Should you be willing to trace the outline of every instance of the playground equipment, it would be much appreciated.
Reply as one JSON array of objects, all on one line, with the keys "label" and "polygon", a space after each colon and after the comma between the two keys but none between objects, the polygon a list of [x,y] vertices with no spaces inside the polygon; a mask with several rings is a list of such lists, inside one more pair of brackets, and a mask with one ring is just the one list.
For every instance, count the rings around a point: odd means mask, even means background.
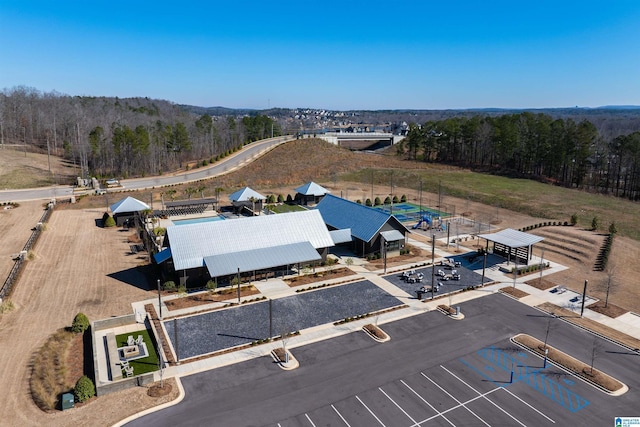
[{"label": "playground equipment", "polygon": [[419,222],[412,227],[412,229],[416,229],[421,227],[424,222],[429,228],[431,224],[431,217],[428,215],[423,215]]},{"label": "playground equipment", "polygon": [[419,229],[417,228],[428,229],[434,228],[442,231],[446,231],[446,226],[442,223],[442,219],[439,216],[424,214],[417,224],[415,224],[411,229]]}]

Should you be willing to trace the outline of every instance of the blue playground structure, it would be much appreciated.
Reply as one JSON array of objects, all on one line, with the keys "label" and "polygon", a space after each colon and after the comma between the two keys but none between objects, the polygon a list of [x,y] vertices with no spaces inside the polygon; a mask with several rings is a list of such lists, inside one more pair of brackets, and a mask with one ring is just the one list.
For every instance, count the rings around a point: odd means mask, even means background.
[{"label": "blue playground structure", "polygon": [[421,227],[424,223],[429,228],[435,227],[441,229],[443,230],[441,231],[446,231],[446,227],[442,222],[439,216],[436,216],[435,220],[437,223],[437,225],[434,221],[433,215],[423,215],[419,222],[412,227],[412,229],[417,229]]}]

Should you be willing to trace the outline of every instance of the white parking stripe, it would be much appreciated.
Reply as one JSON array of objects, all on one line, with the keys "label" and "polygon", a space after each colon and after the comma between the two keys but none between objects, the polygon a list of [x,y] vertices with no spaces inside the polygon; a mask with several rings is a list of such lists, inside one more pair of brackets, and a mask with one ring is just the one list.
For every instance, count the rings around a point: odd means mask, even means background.
[{"label": "white parking stripe", "polygon": [[334,405],[332,404],[331,406],[333,409],[338,415],[345,424],[347,427],[351,427],[350,425],[337,409],[336,409]]},{"label": "white parking stripe", "polygon": [[465,406],[465,403],[468,403],[476,399],[471,399],[471,400],[464,403],[461,402],[448,392],[426,375],[425,374],[421,372],[422,377],[423,376],[451,398],[470,413],[473,415],[485,425],[488,427],[492,427],[490,425],[479,416],[470,409]]},{"label": "white parking stripe", "polygon": [[416,425],[416,420],[411,417],[404,409],[387,394],[383,389],[379,387],[379,389],[395,406],[399,409],[412,421],[413,425]]},{"label": "white parking stripe", "polygon": [[315,425],[308,415],[308,414],[305,413],[305,416],[309,422],[313,427],[317,427]]},{"label": "white parking stripe", "polygon": [[521,422],[508,412],[492,401],[485,396],[477,390],[445,367],[441,365],[439,366],[452,376],[461,382],[475,392],[480,396],[482,396],[485,400],[493,405],[511,418],[523,427],[527,426]]},{"label": "white parking stripe", "polygon": [[522,399],[513,393],[509,390],[503,387],[500,388],[504,390],[504,391],[508,393],[515,398],[548,420],[553,423],[557,423],[555,421],[531,405],[526,402]]},{"label": "white parking stripe", "polygon": [[399,381],[404,385],[412,392],[421,400],[433,410],[437,415],[435,416],[440,416],[452,426],[455,427],[455,424],[453,423],[448,419],[432,405],[426,400],[403,380]]},{"label": "white parking stripe", "polygon": [[386,427],[384,423],[374,414],[360,398],[356,395],[356,398],[373,417],[384,427]]}]

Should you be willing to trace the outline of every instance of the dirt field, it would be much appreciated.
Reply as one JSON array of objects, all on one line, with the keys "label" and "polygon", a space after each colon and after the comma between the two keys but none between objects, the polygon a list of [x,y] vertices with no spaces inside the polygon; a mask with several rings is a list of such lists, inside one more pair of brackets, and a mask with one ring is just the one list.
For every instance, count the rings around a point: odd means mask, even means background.
[{"label": "dirt field", "polygon": [[[29,395],[29,361],[31,356],[55,330],[69,325],[77,312],[83,312],[92,320],[132,313],[130,302],[153,297],[147,290],[146,280],[136,267],[145,261],[137,255],[128,255],[127,233],[116,228],[106,229],[97,227],[95,220],[101,218],[103,210],[62,209],[54,211],[46,230],[35,248],[35,260],[29,261],[11,298],[17,309],[0,317],[0,386],[3,391],[5,408],[12,408],[2,414],[2,425],[42,426],[85,425],[108,425],[151,404],[154,400],[145,395],[146,389],[138,388],[99,399],[67,413],[45,414],[35,406]],[[39,217],[42,211],[40,204],[26,204],[10,214],[28,218]],[[16,227],[16,233],[3,229],[3,241],[18,242],[23,238],[22,246],[28,237],[20,227]],[[100,414],[100,421],[96,420],[96,414]]]}]

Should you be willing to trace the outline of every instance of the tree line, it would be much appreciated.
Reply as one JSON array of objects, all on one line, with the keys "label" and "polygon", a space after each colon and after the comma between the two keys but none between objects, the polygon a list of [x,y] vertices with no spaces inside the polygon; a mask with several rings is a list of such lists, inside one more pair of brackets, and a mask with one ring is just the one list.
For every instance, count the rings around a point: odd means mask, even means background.
[{"label": "tree line", "polygon": [[594,124],[586,119],[577,122],[570,118],[555,118],[543,113],[522,112],[497,116],[450,117],[442,120],[428,121],[423,124],[411,123],[405,140],[397,146],[397,153],[415,160],[444,163],[505,175],[531,178],[564,186],[609,194],[634,200],[640,200],[640,130],[607,139],[601,136]]},{"label": "tree line", "polygon": [[161,174],[190,164],[211,162],[249,142],[268,137],[281,135],[281,127],[271,118],[257,113],[237,115],[213,116],[207,114],[197,115],[167,101],[144,98],[132,98],[69,96],[55,92],[45,93],[32,88],[22,86],[0,91],[0,144],[19,145],[26,150],[60,156],[80,167],[83,177],[129,177]]}]

